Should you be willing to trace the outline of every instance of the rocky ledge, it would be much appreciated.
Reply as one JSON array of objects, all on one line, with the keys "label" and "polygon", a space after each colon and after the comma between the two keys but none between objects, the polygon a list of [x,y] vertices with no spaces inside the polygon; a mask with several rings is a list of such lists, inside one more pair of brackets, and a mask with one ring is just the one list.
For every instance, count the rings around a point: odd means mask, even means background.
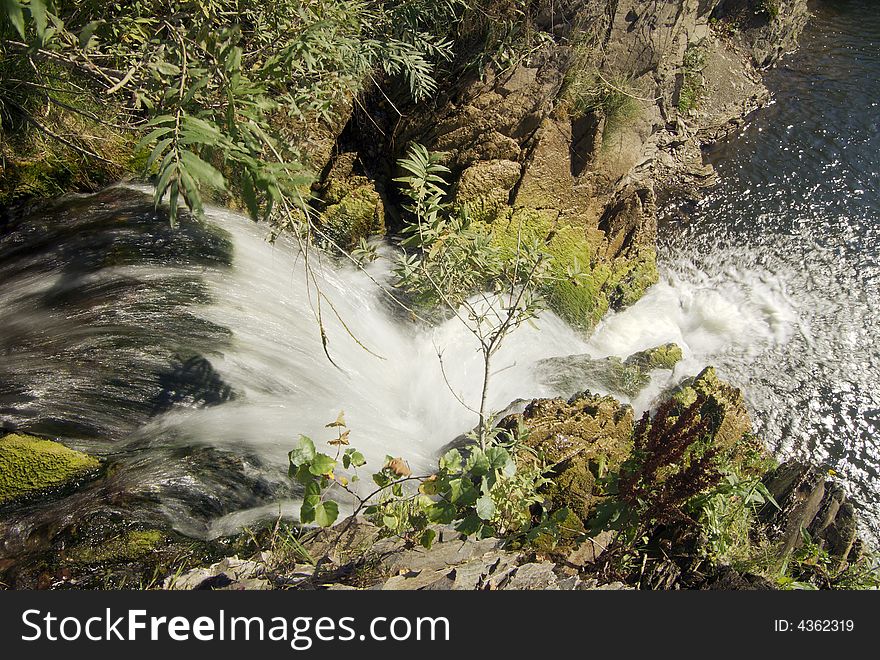
[{"label": "rocky ledge", "polygon": [[637,419],[631,407],[610,396],[582,392],[568,399],[534,399],[499,422],[530,449],[520,456],[542,456],[549,480],[540,490],[543,510],[556,513],[560,524],[528,537],[466,538],[449,525],[434,525],[435,541],[428,549],[409,536],[398,536],[364,518],[349,518],[328,529],[301,528],[281,521],[212,542],[189,539],[160,525],[144,527],[122,517],[80,522],[76,531],[58,536],[53,547],[21,561],[0,563],[0,579],[10,586],[50,588],[281,589],[519,590],[524,589],[708,589],[877,588],[877,559],[859,536],[857,508],[823,469],[795,462],[777,464],[753,432],[742,393],[708,368],[668,393],[652,413]]}]

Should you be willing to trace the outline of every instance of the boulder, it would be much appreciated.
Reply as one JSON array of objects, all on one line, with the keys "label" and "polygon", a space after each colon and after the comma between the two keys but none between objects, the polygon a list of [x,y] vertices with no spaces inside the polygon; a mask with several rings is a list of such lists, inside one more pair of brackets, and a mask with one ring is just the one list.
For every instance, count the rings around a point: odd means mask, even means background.
[{"label": "boulder", "polygon": [[603,358],[594,358],[588,355],[578,355],[550,358],[539,361],[535,369],[542,382],[563,393],[581,390],[585,387],[597,387],[610,393],[633,398],[650,382],[650,372],[656,369],[672,369],[682,358],[682,351],[675,343],[669,343],[632,354],[624,360],[614,356]]},{"label": "boulder", "polygon": [[553,483],[545,493],[554,507],[566,506],[581,520],[586,519],[595,501],[593,491],[597,475],[618,467],[628,458],[632,448],[633,409],[611,397],[582,392],[569,399],[539,399],[528,404],[522,414],[509,416],[500,422],[500,426],[516,434],[521,427],[527,431],[523,439],[526,444],[540,454],[545,462],[552,466]]},{"label": "boulder", "polygon": [[37,437],[16,433],[0,438],[0,505],[49,489],[60,487],[75,481],[97,470],[100,464],[98,460],[86,454],[70,449],[59,443]]}]

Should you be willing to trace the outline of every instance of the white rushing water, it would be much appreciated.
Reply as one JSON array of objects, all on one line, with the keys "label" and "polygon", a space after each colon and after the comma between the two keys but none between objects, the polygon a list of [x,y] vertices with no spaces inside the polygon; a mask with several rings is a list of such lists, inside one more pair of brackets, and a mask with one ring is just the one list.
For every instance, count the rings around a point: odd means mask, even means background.
[{"label": "white rushing water", "polygon": [[[267,242],[260,227],[229,211],[211,210],[210,218],[234,237],[233,271],[205,270],[201,276],[208,285],[213,303],[195,311],[199,316],[233,331],[230,345],[210,358],[212,365],[237,394],[236,400],[203,409],[177,409],[159,416],[135,434],[141,439],[168,438],[257,453],[262,460],[282,468],[299,434],[309,435],[326,452],[335,433],[324,427],[344,409],[352,445],[364,452],[371,465],[381,464],[386,454],[405,457],[415,470],[430,469],[442,447],[475,425],[477,416],[459,401],[478,407],[483,363],[476,342],[460,320],[453,318],[433,329],[411,320],[385,296],[375,282],[387,280],[392,252],[385,247],[366,273],[328,261],[311,263],[326,299],[321,308],[333,365],[324,354],[317,322],[315,290],[307,285],[304,264],[296,247],[281,240],[274,245]],[[553,390],[536,377],[533,366],[543,358],[580,354],[622,356],[670,341],[680,344],[686,357],[674,372],[656,371],[649,386],[632,402],[638,413],[648,407],[661,391],[730,352],[740,356],[765,351],[785,341],[798,322],[781,281],[751,272],[728,272],[721,280],[682,268],[666,275],[634,307],[608,316],[588,339],[549,312],[512,332],[494,359],[488,407],[500,411],[516,399],[574,394]],[[240,524],[245,518],[239,513],[219,523],[218,532]],[[595,384],[585,382],[580,389],[603,390]],[[334,315],[329,302],[344,321],[348,331]]]},{"label": "white rushing water", "polygon": [[[252,518],[278,513],[278,499],[290,497],[286,458],[301,433],[312,438],[319,450],[332,453],[333,430],[325,427],[344,410],[352,445],[363,452],[374,470],[389,455],[406,459],[415,472],[431,470],[442,448],[475,425],[484,365],[476,340],[457,317],[431,328],[394,304],[376,283],[388,282],[394,251],[386,245],[366,273],[313,252],[311,266],[324,298],[321,307],[330,361],[324,353],[316,312],[316,289],[307,283],[304,260],[291,240],[266,241],[265,228],[229,210],[209,209],[207,226],[191,222],[171,231],[142,192],[116,189],[64,205],[19,239],[0,244],[1,306],[10,313],[0,319],[0,339],[7,358],[0,367],[0,421],[8,426],[56,436],[95,454],[125,463],[119,486],[157,502],[182,531],[201,536],[233,531]],[[497,413],[518,399],[573,395],[542,381],[536,365],[545,358],[578,355],[621,357],[671,341],[681,345],[685,358],[673,371],[656,370],[649,385],[630,402],[640,414],[665,390],[711,364],[744,386],[750,360],[764,360],[800,330],[797,310],[782,279],[753,264],[748,268],[699,269],[683,259],[666,264],[660,282],[630,309],[608,315],[588,338],[549,312],[509,334],[493,361],[487,407]],[[581,382],[576,389],[606,393],[598,383]],[[295,502],[283,501],[282,510],[293,512]],[[736,263],[735,255],[726,255],[718,263]]]}]

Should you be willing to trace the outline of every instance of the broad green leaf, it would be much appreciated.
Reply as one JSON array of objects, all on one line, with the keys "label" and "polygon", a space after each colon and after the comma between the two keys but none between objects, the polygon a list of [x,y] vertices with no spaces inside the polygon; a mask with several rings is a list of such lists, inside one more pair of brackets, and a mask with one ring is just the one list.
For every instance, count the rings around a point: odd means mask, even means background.
[{"label": "broad green leaf", "polygon": [[490,463],[485,453],[479,449],[474,449],[468,459],[465,469],[475,476],[482,476],[488,473],[490,469]]},{"label": "broad green leaf", "polygon": [[321,505],[320,497],[316,495],[304,497],[300,512],[300,521],[305,524],[314,522],[316,518],[316,508]]},{"label": "broad green leaf", "polygon": [[426,512],[427,517],[432,523],[445,524],[449,524],[455,520],[456,513],[456,509],[451,503],[444,501],[433,504]]},{"label": "broad green leaf", "polygon": [[441,469],[447,470],[450,472],[456,472],[461,469],[462,459],[460,452],[456,449],[453,449],[446,453],[440,460],[439,465]]},{"label": "broad green leaf", "polygon": [[495,505],[490,496],[484,495],[476,501],[475,509],[478,516],[483,520],[489,521],[494,517],[496,510]]},{"label": "broad green leaf", "polygon": [[470,536],[478,532],[483,525],[481,519],[475,514],[470,514],[462,520],[456,525],[456,530],[466,536]]},{"label": "broad green leaf", "polygon": [[308,437],[304,435],[300,435],[299,442],[295,448],[289,452],[289,459],[291,464],[298,465],[310,464],[316,455],[316,451],[313,441]]},{"label": "broad green leaf", "polygon": [[314,521],[321,527],[329,527],[334,524],[338,517],[338,507],[337,503],[331,500],[318,504],[314,509]]},{"label": "broad green leaf", "polygon": [[499,470],[504,470],[513,461],[508,451],[502,447],[491,447],[486,450],[486,456],[492,469]]},{"label": "broad green leaf", "polygon": [[337,464],[336,460],[331,457],[321,453],[317,453],[311,462],[310,471],[314,476],[328,475],[331,473]]}]

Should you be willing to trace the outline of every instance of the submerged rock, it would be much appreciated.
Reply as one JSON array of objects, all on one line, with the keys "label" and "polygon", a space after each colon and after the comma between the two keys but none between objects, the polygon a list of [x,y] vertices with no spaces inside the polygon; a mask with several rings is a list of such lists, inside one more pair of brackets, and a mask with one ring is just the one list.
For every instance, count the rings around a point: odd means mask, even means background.
[{"label": "submerged rock", "polygon": [[0,505],[19,498],[45,490],[63,486],[96,470],[100,464],[98,460],[86,454],[68,448],[57,442],[22,434],[10,434],[0,439]]},{"label": "submerged rock", "polygon": [[618,394],[633,398],[650,382],[650,371],[657,369],[672,369],[682,358],[682,351],[675,343],[669,343],[632,354],[624,360],[616,356],[601,358],[594,358],[588,355],[578,355],[549,358],[538,362],[536,371],[543,382],[562,392],[573,392],[583,388],[585,384],[595,385],[613,394]]}]

